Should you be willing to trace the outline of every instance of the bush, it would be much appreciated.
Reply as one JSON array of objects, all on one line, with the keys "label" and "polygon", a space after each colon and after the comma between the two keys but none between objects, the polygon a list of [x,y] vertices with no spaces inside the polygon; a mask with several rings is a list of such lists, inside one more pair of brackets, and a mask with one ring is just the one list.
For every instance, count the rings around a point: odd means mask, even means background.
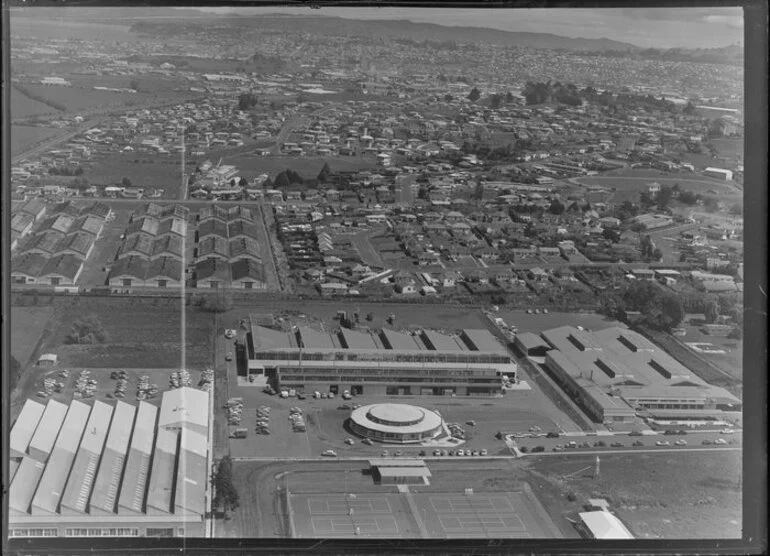
[{"label": "bush", "polygon": [[545,451],[545,447],[541,445],[533,447],[531,451],[534,453],[544,452]]},{"label": "bush", "polygon": [[75,321],[70,332],[65,339],[65,344],[94,344],[107,342],[109,338],[100,321],[97,316],[92,314]]},{"label": "bush", "polygon": [[568,501],[573,502],[575,502],[577,499],[577,495],[573,492],[569,492],[567,495],[567,497]]},{"label": "bush", "polygon": [[527,453],[529,452],[529,448],[527,446],[523,446],[519,448],[519,451],[523,453]]}]

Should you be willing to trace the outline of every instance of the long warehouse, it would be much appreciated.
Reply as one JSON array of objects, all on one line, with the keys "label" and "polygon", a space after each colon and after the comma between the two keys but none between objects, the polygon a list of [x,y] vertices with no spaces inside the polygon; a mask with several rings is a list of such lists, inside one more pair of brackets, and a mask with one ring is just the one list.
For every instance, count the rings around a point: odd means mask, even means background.
[{"label": "long warehouse", "polygon": [[275,383],[279,388],[312,391],[327,391],[337,394],[347,390],[354,395],[418,395],[495,396],[503,394],[503,375],[514,381],[517,373],[516,363],[503,345],[487,329],[468,329],[456,334],[446,334],[431,330],[401,332],[385,329],[377,331],[341,329],[331,334],[305,326],[294,327],[290,330],[280,330],[256,324],[259,319],[253,316],[251,330],[247,337],[250,376]]},{"label": "long warehouse", "polygon": [[[122,401],[112,404],[96,401],[91,405],[75,400],[66,406],[55,431],[55,442],[46,463],[28,454],[16,459],[9,495],[9,537],[87,537],[102,536],[125,537],[204,537],[206,533],[205,518],[211,497],[207,487],[210,464],[208,423],[210,407],[209,393],[192,388],[180,388],[164,393],[160,408],[142,401],[138,408]],[[30,403],[19,429],[17,447],[21,452],[35,415],[42,411]],[[160,415],[165,416],[165,426],[161,426]],[[47,446],[48,436],[40,445]]]}]

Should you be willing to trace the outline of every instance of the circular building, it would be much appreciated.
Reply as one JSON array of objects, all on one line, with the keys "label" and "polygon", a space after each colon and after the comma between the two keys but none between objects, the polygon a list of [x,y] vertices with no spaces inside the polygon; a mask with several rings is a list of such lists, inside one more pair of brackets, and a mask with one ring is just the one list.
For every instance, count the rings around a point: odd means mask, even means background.
[{"label": "circular building", "polygon": [[435,412],[411,405],[401,404],[383,403],[364,406],[354,410],[350,417],[350,426],[353,432],[363,437],[382,442],[401,443],[417,443],[437,437],[443,430],[441,416]]}]

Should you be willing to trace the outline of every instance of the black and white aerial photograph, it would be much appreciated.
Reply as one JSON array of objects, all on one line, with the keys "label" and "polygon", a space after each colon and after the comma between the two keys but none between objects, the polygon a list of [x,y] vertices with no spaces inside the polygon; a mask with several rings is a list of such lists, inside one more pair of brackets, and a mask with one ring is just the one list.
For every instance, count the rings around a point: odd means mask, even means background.
[{"label": "black and white aerial photograph", "polygon": [[765,309],[744,300],[744,289],[766,293],[747,267],[766,250],[766,237],[755,232],[743,187],[768,189],[751,152],[756,122],[749,91],[748,8],[715,4],[662,7],[510,8],[479,5],[344,5],[312,0],[270,5],[164,5],[12,2],[4,5],[3,324],[5,549],[29,555],[34,547],[140,546],[192,547],[250,539],[305,548],[402,546],[399,553],[419,553],[422,542],[466,552],[555,541],[567,549],[666,542],[675,547],[720,540],[723,552],[748,540],[746,497],[766,489],[766,479],[744,472],[750,413],[744,414],[744,333],[747,337],[746,396],[765,388]]}]

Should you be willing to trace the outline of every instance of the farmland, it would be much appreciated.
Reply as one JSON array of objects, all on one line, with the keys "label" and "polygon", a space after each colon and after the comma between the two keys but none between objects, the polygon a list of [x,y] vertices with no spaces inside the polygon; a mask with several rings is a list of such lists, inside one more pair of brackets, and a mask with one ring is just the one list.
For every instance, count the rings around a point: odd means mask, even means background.
[{"label": "farmland", "polygon": [[45,19],[24,11],[16,11],[11,18],[11,27],[14,34],[28,36],[39,36],[48,39],[60,39],[99,40],[111,42],[133,42],[143,40],[141,36],[129,30],[128,26],[101,23],[94,23],[74,21],[70,19]]},{"label": "farmland", "polygon": [[58,128],[23,126],[15,125],[11,127],[11,155],[14,156],[25,151],[40,142],[54,137],[67,132]]},{"label": "farmland", "polygon": [[14,87],[11,87],[11,116],[15,119],[32,117],[44,115],[52,115],[61,112],[46,104],[30,98],[23,94]]},{"label": "farmland", "polygon": [[[615,512],[638,538],[738,538],[741,534],[741,490],[739,486],[739,476],[741,468],[741,453],[737,451],[724,452],[664,454],[620,454],[604,456],[601,461],[600,479],[593,479],[594,457],[587,455],[583,458],[570,456],[527,458],[528,470],[542,482],[553,484],[562,495],[543,501],[554,519],[560,515],[573,517],[591,497],[606,498]],[[566,497],[567,492],[573,492],[578,496],[576,502],[569,502]],[[587,466],[588,472],[574,474]]]}]

